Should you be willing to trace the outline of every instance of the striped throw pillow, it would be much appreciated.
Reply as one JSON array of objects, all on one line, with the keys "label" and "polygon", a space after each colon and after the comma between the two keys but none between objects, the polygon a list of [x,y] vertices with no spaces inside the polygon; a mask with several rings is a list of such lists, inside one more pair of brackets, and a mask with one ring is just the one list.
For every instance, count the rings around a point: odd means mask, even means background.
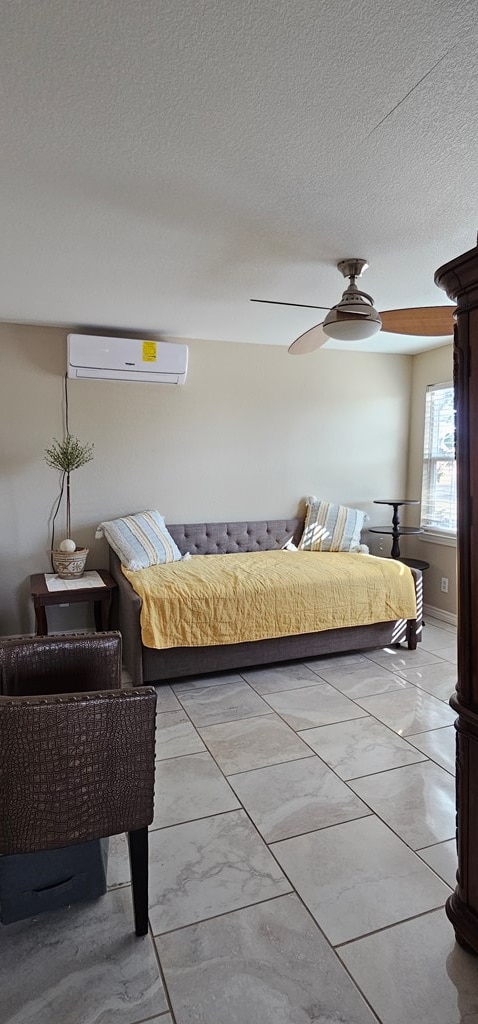
[{"label": "striped throw pillow", "polygon": [[307,499],[307,508],[303,534],[298,547],[303,550],[322,551],[358,551],[360,544],[360,536],[365,516],[364,511],[319,500],[312,496]]},{"label": "striped throw pillow", "polygon": [[163,516],[157,510],[150,510],[109,521],[102,522],[98,528],[96,535],[105,537],[125,568],[134,571],[158,564],[181,560],[181,553],[166,527]]}]

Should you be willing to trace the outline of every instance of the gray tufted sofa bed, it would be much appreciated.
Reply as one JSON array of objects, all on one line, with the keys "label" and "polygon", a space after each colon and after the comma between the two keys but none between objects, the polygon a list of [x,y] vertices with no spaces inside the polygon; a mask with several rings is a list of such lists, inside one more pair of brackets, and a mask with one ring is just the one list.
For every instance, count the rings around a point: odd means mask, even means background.
[{"label": "gray tufted sofa bed", "polygon": [[[141,640],[140,616],[141,600],[123,574],[116,554],[110,548],[110,570],[118,585],[118,595],[115,607],[115,627],[121,631],[123,639],[123,661],[135,685],[218,671],[341,652],[347,652],[406,641],[410,650],[417,646],[417,625],[422,619],[421,572],[412,569],[417,593],[417,619],[400,622],[385,622],[358,627],[351,627],[293,636],[209,647],[184,647],[159,650],[145,647]],[[167,525],[182,554],[211,554],[280,549],[291,538],[297,545],[303,532],[304,519],[295,518],[286,520],[199,524]]]}]

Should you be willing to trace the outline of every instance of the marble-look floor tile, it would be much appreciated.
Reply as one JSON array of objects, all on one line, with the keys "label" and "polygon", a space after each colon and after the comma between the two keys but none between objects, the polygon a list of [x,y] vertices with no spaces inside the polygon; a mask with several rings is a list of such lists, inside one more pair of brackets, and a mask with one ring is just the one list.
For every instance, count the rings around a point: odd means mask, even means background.
[{"label": "marble-look floor tile", "polygon": [[139,1024],[173,1024],[172,1017],[168,1012],[159,1016],[153,1018],[149,1018],[146,1022],[143,1021],[137,1023]]},{"label": "marble-look floor tile", "polygon": [[202,690],[182,692],[180,696],[181,703],[196,726],[205,726],[223,722],[269,714],[271,709],[258,694],[245,682],[232,682],[220,685],[210,686]]},{"label": "marble-look floor tile", "polygon": [[436,655],[445,660],[450,662],[456,666],[457,662],[457,647],[455,642],[454,644],[441,648],[436,651]]},{"label": "marble-look floor tile", "polygon": [[172,1018],[169,1012],[156,1016],[153,1018],[148,1018],[147,1021],[142,1020],[134,1023],[137,1024],[173,1024]]},{"label": "marble-look floor tile", "polygon": [[455,832],[455,780],[445,771],[430,761],[426,761],[351,781],[347,784],[414,850],[453,838]]},{"label": "marble-look floor tile", "polygon": [[457,850],[456,839],[452,839],[447,841],[418,851],[420,857],[454,890],[456,886],[457,858]]},{"label": "marble-look floor tile", "polygon": [[449,662],[442,661],[435,664],[416,668],[409,666],[405,669],[400,670],[400,675],[415,686],[443,701],[447,702],[452,694],[455,690],[457,681],[457,671],[456,666]]},{"label": "marble-look floor tile", "polygon": [[369,810],[333,772],[316,756],[230,776],[230,783],[256,826],[268,843],[370,814]]},{"label": "marble-look floor tile", "polygon": [[450,641],[450,634],[443,628],[426,622],[422,630],[422,638],[420,644],[421,649],[437,654],[440,649],[449,645]]},{"label": "marble-look floor tile", "polygon": [[115,836],[109,837],[108,846],[107,885],[108,889],[124,885],[129,885],[131,882],[131,876],[127,836],[123,833]]},{"label": "marble-look floor tile", "polygon": [[371,717],[306,730],[299,734],[311,747],[342,779],[347,780],[416,762],[426,759],[416,749],[385,726]]},{"label": "marble-look floor tile", "polygon": [[157,709],[156,718],[156,731],[162,728],[166,728],[171,726],[175,723],[188,722],[189,718],[183,708],[179,705],[177,709],[164,712]]},{"label": "marble-look floor tile", "polygon": [[367,666],[356,669],[351,669],[344,673],[338,672],[327,672],[327,681],[343,694],[352,699],[397,690],[406,689],[409,685],[405,679],[369,662]]},{"label": "marble-look floor tile", "polygon": [[436,911],[359,940],[341,948],[338,953],[383,1024],[465,1024],[478,1024],[478,959],[467,953],[455,943],[453,928],[442,911]]},{"label": "marble-look floor tile", "polygon": [[174,692],[179,695],[183,693],[199,693],[210,687],[228,685],[231,683],[239,683],[243,682],[242,676],[238,673],[220,672],[188,678],[182,681],[171,684]]},{"label": "marble-look floor tile", "polygon": [[219,724],[200,728],[200,733],[209,749],[226,775],[304,757],[312,753],[309,747],[297,737],[296,733],[276,715],[271,712],[269,715]]},{"label": "marble-look floor tile", "polygon": [[400,735],[410,737],[414,734],[447,726],[453,724],[457,714],[452,709],[438,699],[415,687],[411,687],[403,690],[358,699],[357,703],[368,712]]},{"label": "marble-look floor tile", "polygon": [[175,712],[171,711],[165,714],[158,714],[156,718],[156,760],[160,760],[204,751],[205,747],[196,730],[183,710]]},{"label": "marble-look floor tile", "polygon": [[150,918],[153,934],[159,934],[283,894],[291,890],[291,886],[243,811],[235,811],[203,819],[150,833]]},{"label": "marble-look floor tile", "polygon": [[155,688],[157,695],[157,703],[156,707],[157,713],[176,711],[181,711],[181,706],[174,693],[170,685],[166,684],[156,684],[154,688]]},{"label": "marble-look floor tile", "polygon": [[325,673],[331,671],[336,673],[341,671],[346,672],[350,670],[359,669],[368,665],[368,660],[363,654],[357,653],[340,654],[321,656],[312,659],[308,659],[304,662],[313,672],[318,674],[321,678],[326,679]]},{"label": "marble-look floor tile", "polygon": [[366,716],[366,712],[341,694],[328,683],[324,682],[319,685],[265,695],[264,700],[294,729],[298,730],[350,719],[355,719]]},{"label": "marble-look floor tile", "polygon": [[425,626],[431,625],[444,630],[444,632],[453,634],[456,638],[457,630],[457,625],[448,622],[434,617],[433,615],[427,613]]},{"label": "marble-look floor tile", "polygon": [[294,689],[315,684],[320,681],[312,670],[303,663],[292,663],[261,668],[244,670],[241,675],[257,693],[261,694],[273,693],[278,691]]},{"label": "marble-look floor tile", "polygon": [[160,977],[152,940],[149,935],[139,939],[135,936],[131,892],[128,887],[110,891],[98,900],[81,903],[1,928],[0,981],[1,1024],[111,1024],[129,1024],[165,1012],[168,1008]]},{"label": "marble-look floor tile", "polygon": [[405,646],[396,647],[396,646],[387,647],[374,651],[367,652],[366,658],[394,673],[399,673],[401,669],[409,667],[419,667],[423,665],[438,663],[441,660],[433,653],[421,648],[421,644],[419,644],[416,650],[412,651]]},{"label": "marble-look floor tile", "polygon": [[160,937],[156,941],[177,1024],[314,1024],[373,1024],[375,1018],[316,926],[294,894],[251,907]]},{"label": "marble-look floor tile", "polygon": [[315,669],[323,679],[331,684],[342,693],[352,699],[363,696],[406,688],[406,681],[399,676],[392,673],[387,669],[375,664],[363,656],[350,656],[352,658],[340,657],[335,660],[327,659],[324,665]]},{"label": "marble-look floor tile", "polygon": [[154,819],[150,829],[158,829],[210,815],[237,809],[239,804],[231,788],[208,752],[204,752],[161,761],[156,764],[154,811]]},{"label": "marble-look floor tile", "polygon": [[442,906],[449,894],[449,888],[375,816],[371,816],[273,844],[272,850],[297,891],[332,944],[336,945],[410,917]]},{"label": "marble-look floor tile", "polygon": [[410,743],[425,754],[431,759],[453,775],[455,775],[456,733],[454,726],[447,726],[447,727],[435,730],[428,731],[421,734],[415,734],[408,739]]}]

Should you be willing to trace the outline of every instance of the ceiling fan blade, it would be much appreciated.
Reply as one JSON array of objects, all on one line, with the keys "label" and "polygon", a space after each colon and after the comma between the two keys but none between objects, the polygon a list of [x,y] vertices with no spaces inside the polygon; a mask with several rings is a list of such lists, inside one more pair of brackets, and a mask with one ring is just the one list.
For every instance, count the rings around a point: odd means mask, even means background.
[{"label": "ceiling fan blade", "polygon": [[319,309],[328,311],[331,307],[326,307],[311,305],[289,302],[284,302],[277,300],[271,300],[257,299],[253,298],[249,301],[254,302],[272,304],[277,304],[291,306],[301,308]]},{"label": "ceiling fan blade", "polygon": [[380,312],[382,323],[382,330],[391,333],[429,337],[452,336],[454,328],[454,306],[437,306],[435,307],[426,307],[391,310]]},{"label": "ceiling fan blade", "polygon": [[323,329],[323,323],[320,323],[302,334],[292,342],[288,349],[289,354],[294,355],[302,355],[307,354],[319,348],[330,339]]}]

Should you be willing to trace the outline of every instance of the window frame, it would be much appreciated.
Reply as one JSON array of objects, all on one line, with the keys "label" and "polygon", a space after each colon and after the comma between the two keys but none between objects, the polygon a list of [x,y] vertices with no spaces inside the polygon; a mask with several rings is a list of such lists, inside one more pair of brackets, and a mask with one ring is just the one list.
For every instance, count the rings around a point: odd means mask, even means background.
[{"label": "window frame", "polygon": [[[433,450],[433,422],[431,404],[429,397],[434,393],[445,390],[454,391],[453,382],[447,381],[437,384],[427,385],[425,396],[425,409],[423,434],[421,494],[420,526],[423,531],[421,536],[422,540],[449,546],[456,546],[457,528],[442,527],[437,523],[424,523],[424,510],[430,503],[430,493],[432,497],[432,501],[436,501],[436,490],[429,487],[430,471],[433,464],[446,462],[455,463],[454,489],[456,502],[456,451],[454,446],[453,454],[448,457],[444,454]],[[455,432],[455,423],[452,428]]]}]

